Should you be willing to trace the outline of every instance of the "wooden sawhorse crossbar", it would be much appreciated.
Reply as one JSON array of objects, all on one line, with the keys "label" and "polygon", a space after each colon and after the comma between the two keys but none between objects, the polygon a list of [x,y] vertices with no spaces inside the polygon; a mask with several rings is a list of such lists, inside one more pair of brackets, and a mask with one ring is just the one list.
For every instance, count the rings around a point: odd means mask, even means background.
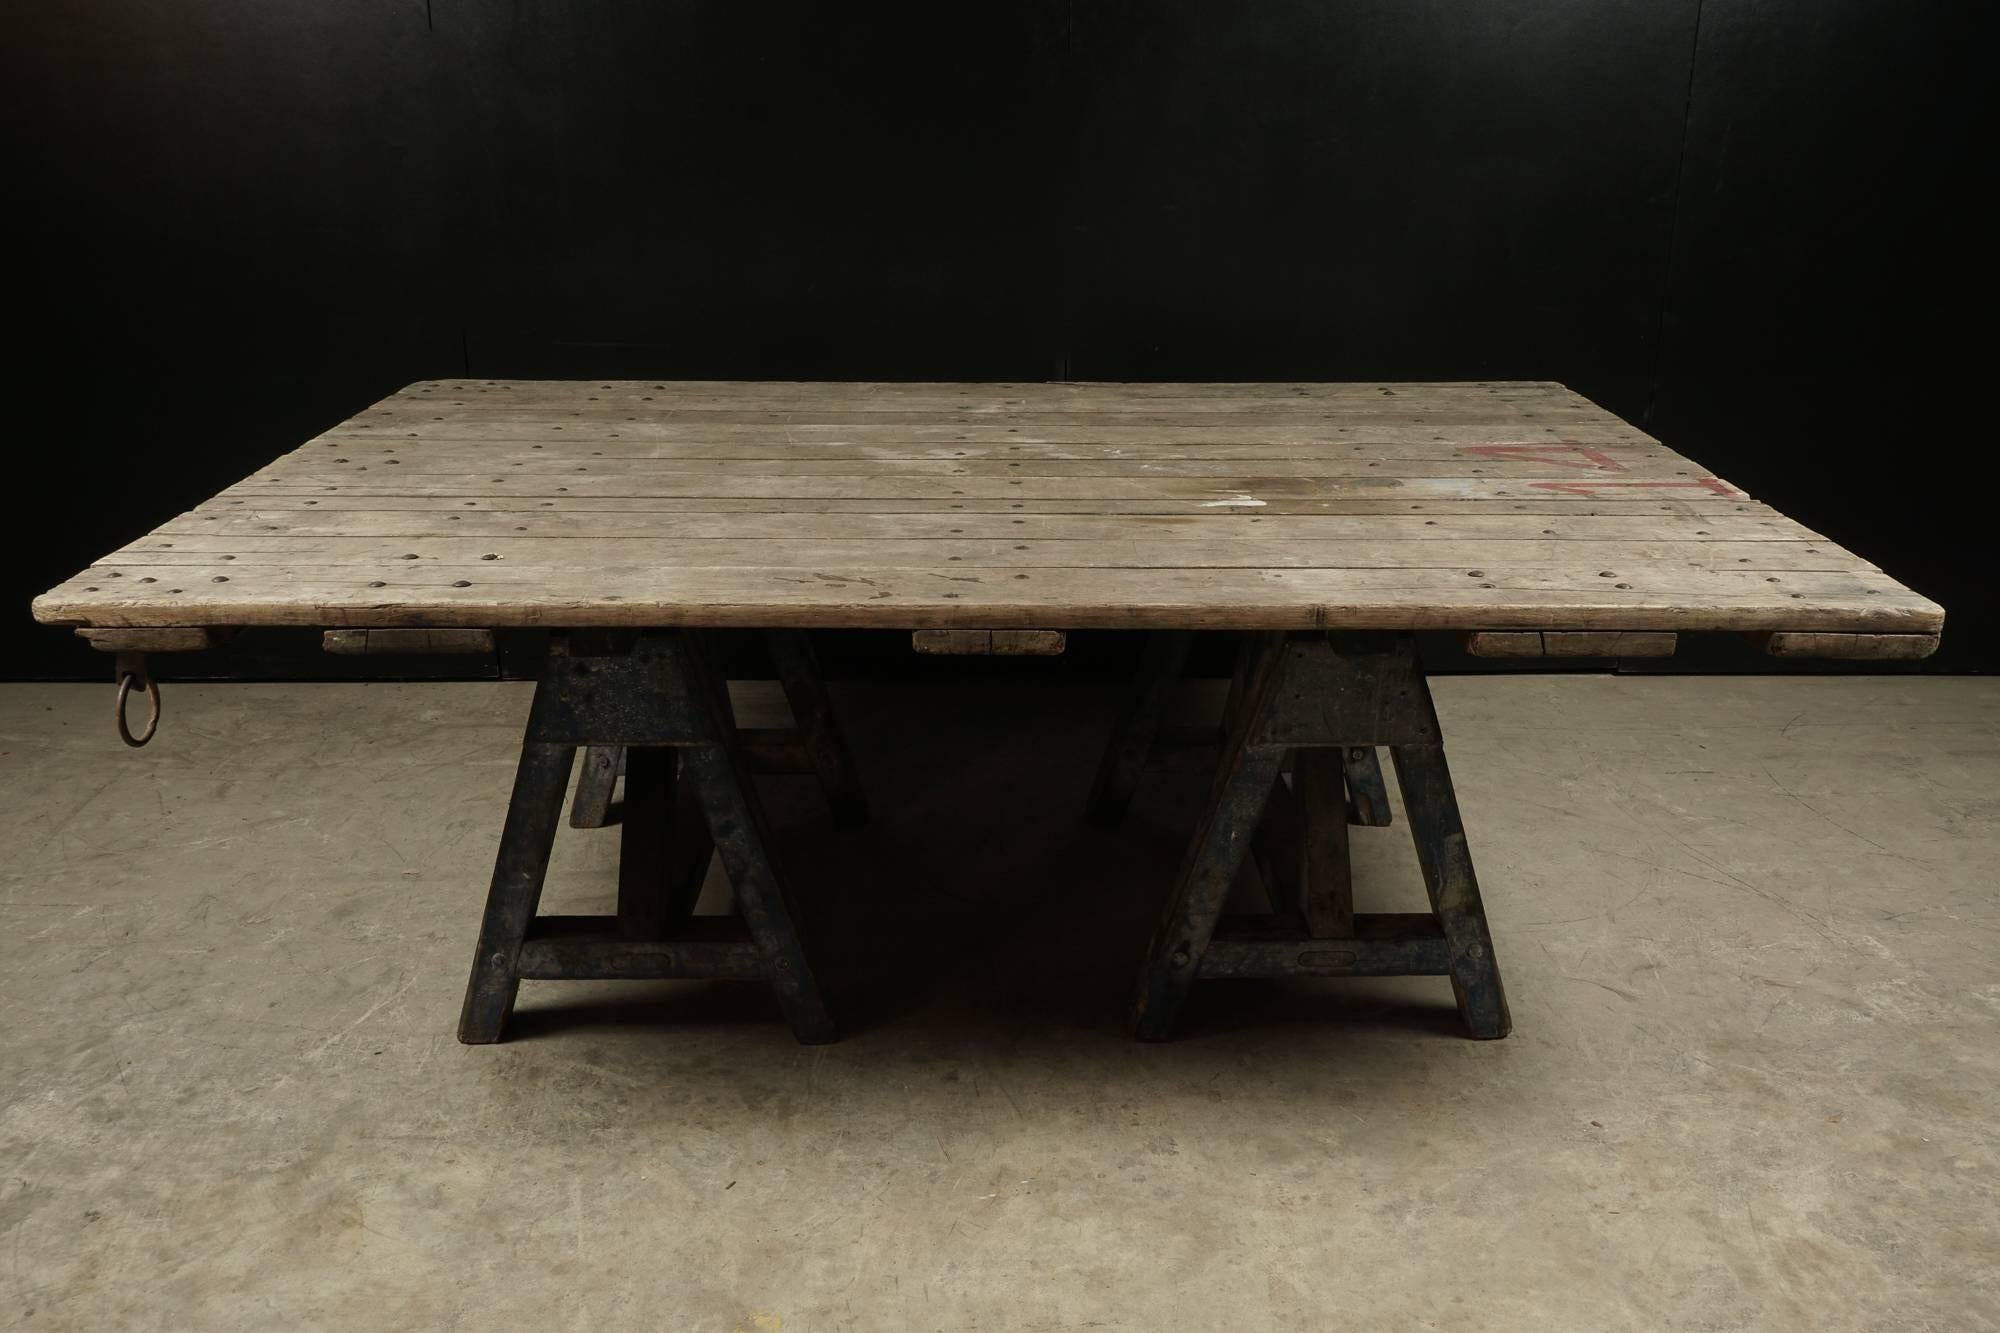
[{"label": "wooden sawhorse crossbar", "polygon": [[[800,759],[825,782],[836,812],[852,823],[867,809],[802,631],[774,632],[770,636],[798,727],[784,731],[747,732],[736,729],[723,679],[710,667],[700,634],[690,631],[556,635],[532,707],[460,1022],[459,1039],[472,1045],[500,1040],[522,980],[698,978],[764,980],[773,987],[801,1043],[831,1041],[835,1027],[801,945],[782,882],[772,863],[749,738],[778,771],[800,771]],[[616,916],[539,916],[537,910],[577,748],[612,757],[604,770],[614,775],[621,755],[625,779]],[[735,917],[696,917],[693,911],[712,851],[719,855],[735,893]],[[609,802],[609,781],[579,791],[597,825],[608,822],[597,802]]]},{"label": "wooden sawhorse crossbar", "polygon": [[[1155,1041],[1170,1035],[1196,979],[1306,975],[1448,975],[1470,1036],[1505,1037],[1511,1022],[1430,695],[1409,634],[1313,633],[1250,635],[1225,710],[1222,753],[1211,793],[1153,938],[1136,1003],[1136,1034]],[[1346,824],[1388,822],[1388,808],[1375,753],[1376,746],[1389,746],[1432,909],[1431,914],[1354,914]],[[1153,635],[1144,654],[1137,688],[1106,753],[1091,800],[1092,817],[1109,825],[1122,816],[1188,652],[1189,634],[1174,632]],[[1274,910],[1268,917],[1224,918],[1220,912],[1244,858],[1254,847]]]}]

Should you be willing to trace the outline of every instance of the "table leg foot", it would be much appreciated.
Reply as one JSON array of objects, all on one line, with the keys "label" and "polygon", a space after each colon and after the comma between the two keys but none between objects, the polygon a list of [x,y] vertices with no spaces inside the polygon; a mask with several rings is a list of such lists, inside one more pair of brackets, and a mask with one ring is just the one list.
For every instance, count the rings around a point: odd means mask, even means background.
[{"label": "table leg foot", "polygon": [[830,1042],[837,1033],[800,941],[794,915],[772,862],[763,807],[727,722],[722,681],[706,677],[698,654],[682,652],[679,665],[686,675],[699,742],[681,750],[682,773],[698,798],[719,858],[735,892],[737,910],[770,971],[769,979],[801,1044]]},{"label": "table leg foot", "polygon": [[538,906],[575,753],[575,746],[531,741],[525,744],[517,772],[458,1030],[459,1041],[472,1045],[499,1041],[512,1010],[519,984],[518,955]]},{"label": "table leg foot", "polygon": [[1509,1035],[1511,1022],[1488,925],[1442,745],[1392,746],[1392,757],[1430,902],[1449,947],[1452,984],[1459,1010],[1471,1037],[1491,1040]]},{"label": "table leg foot", "polygon": [[1135,1006],[1134,1029],[1140,1040],[1158,1041],[1171,1036],[1194,982],[1220,912],[1279,779],[1283,750],[1251,744],[1257,723],[1279,678],[1274,654],[1266,652],[1252,670],[1246,698],[1233,721],[1219,769],[1189,849],[1151,943]]}]

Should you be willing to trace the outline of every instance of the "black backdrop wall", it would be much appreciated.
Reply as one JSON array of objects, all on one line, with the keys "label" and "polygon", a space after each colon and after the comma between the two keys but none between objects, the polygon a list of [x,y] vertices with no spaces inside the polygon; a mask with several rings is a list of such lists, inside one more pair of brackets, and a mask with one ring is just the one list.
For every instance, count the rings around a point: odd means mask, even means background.
[{"label": "black backdrop wall", "polygon": [[18,479],[1,618],[7,675],[104,675],[98,658],[26,617],[32,594],[405,381],[443,375],[931,378],[1558,378],[1946,603],[1945,669],[1993,666],[1997,630],[1981,543],[1991,470],[1972,406],[1987,377],[1993,269],[1979,209],[1992,167],[1975,130],[1986,96],[1984,7],[1911,0],[1181,0],[1023,0],[952,8],[601,0],[80,1],[9,8],[0,71],[16,242],[11,459]]}]

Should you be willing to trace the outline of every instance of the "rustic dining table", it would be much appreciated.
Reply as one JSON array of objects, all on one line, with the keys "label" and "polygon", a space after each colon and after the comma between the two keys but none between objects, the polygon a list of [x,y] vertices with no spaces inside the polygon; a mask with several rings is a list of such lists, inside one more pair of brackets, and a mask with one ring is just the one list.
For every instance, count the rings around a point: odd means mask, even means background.
[{"label": "rustic dining table", "polygon": [[[1130,701],[1112,723],[1089,813],[1115,823],[1140,778],[1195,633],[1231,633],[1239,647],[1208,798],[1162,904],[1133,1005],[1138,1036],[1170,1036],[1197,980],[1218,977],[1422,974],[1448,977],[1469,1035],[1499,1038],[1511,1027],[1499,968],[1416,639],[1420,631],[1450,632],[1474,654],[1526,658],[1666,656],[1690,633],[1739,633],[1775,656],[1915,660],[1936,647],[1942,609],[1560,383],[905,383],[502,381],[464,378],[413,383],[78,573],[34,601],[34,614],[116,654],[121,730],[129,694],[155,693],[145,654],[209,647],[239,628],[315,626],[332,652],[451,651],[512,631],[549,631],[459,1025],[464,1042],[499,1040],[524,978],[735,978],[769,983],[801,1042],[837,1032],[792,904],[809,886],[778,875],[753,774],[772,770],[816,774],[840,818],[862,819],[867,804],[814,660],[811,630],[903,629],[922,651],[1054,652],[1074,630],[1149,631]],[[1431,911],[1356,914],[1347,859],[1348,825],[1391,818],[1377,752],[1388,748]],[[587,756],[571,822],[589,827],[622,815],[617,913],[598,917],[537,912],[579,749]],[[796,721],[782,730],[737,727],[710,637],[742,628],[764,631]],[[1249,857],[1261,868],[1271,911],[1223,916],[1232,883]],[[695,915],[695,897],[713,849],[733,887],[732,914]]]}]

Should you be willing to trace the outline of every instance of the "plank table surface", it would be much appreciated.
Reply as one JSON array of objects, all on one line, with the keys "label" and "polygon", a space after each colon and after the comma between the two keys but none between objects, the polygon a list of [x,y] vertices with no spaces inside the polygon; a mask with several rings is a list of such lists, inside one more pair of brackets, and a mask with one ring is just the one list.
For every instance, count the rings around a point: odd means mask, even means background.
[{"label": "plank table surface", "polygon": [[740,626],[773,627],[1755,631],[1810,645],[1842,635],[1936,635],[1941,608],[1558,383],[1039,384],[441,381],[411,385],[75,575],[34,602],[38,620],[85,627],[321,627]]}]

